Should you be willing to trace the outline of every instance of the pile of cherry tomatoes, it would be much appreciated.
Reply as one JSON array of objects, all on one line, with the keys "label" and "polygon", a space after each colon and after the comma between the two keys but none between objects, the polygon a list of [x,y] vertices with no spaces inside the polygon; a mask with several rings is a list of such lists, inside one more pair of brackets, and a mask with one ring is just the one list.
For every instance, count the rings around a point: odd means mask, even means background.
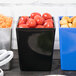
[{"label": "pile of cherry tomatoes", "polygon": [[21,28],[54,28],[54,22],[51,15],[48,13],[44,13],[41,17],[41,14],[37,12],[33,12],[35,13],[31,13],[30,17],[28,16],[21,16],[18,23],[18,27]]}]

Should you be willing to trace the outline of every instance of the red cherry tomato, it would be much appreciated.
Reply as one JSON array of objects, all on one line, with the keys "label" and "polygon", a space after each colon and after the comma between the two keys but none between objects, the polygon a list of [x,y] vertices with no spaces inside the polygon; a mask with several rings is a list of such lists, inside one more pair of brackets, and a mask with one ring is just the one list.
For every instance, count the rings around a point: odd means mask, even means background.
[{"label": "red cherry tomato", "polygon": [[19,20],[18,26],[19,25],[27,23],[26,22],[22,20]]},{"label": "red cherry tomato", "polygon": [[49,19],[45,20],[45,22],[49,22],[54,23],[53,19]]},{"label": "red cherry tomato", "polygon": [[32,28],[36,27],[36,21],[33,19],[31,18],[30,17],[26,23],[30,28]]},{"label": "red cherry tomato", "polygon": [[41,16],[41,14],[37,12],[35,12],[31,14],[31,18],[35,19],[33,18],[37,15]]},{"label": "red cherry tomato", "polygon": [[44,25],[45,28],[53,28],[54,27],[52,23],[53,22],[45,22]]},{"label": "red cherry tomato", "polygon": [[45,20],[48,19],[52,19],[52,16],[48,13],[44,13],[42,16]]},{"label": "red cherry tomato", "polygon": [[36,29],[37,28],[44,28],[44,26],[42,25],[37,25]]},{"label": "red cherry tomato", "polygon": [[27,16],[21,16],[21,18],[19,20],[19,25],[24,24],[25,24],[29,17]]},{"label": "red cherry tomato", "polygon": [[20,20],[22,20],[26,22],[29,18],[28,16],[21,16]]},{"label": "red cherry tomato", "polygon": [[20,27],[18,28],[29,28],[27,24],[22,24],[18,26]]},{"label": "red cherry tomato", "polygon": [[44,18],[40,17],[42,16],[36,15],[34,18],[34,19],[38,25],[43,25],[44,21]]}]

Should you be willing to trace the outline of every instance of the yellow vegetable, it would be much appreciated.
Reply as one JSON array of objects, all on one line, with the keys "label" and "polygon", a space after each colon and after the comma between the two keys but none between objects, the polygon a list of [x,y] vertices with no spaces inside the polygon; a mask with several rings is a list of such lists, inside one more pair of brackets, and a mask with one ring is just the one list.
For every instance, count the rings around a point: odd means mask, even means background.
[{"label": "yellow vegetable", "polygon": [[60,25],[64,25],[68,23],[66,19],[62,20],[60,20]]},{"label": "yellow vegetable", "polygon": [[75,27],[76,29],[76,18],[74,18],[73,23],[73,27]]},{"label": "yellow vegetable", "polygon": [[68,23],[68,25],[70,28],[73,27],[72,23]]},{"label": "yellow vegetable", "polygon": [[61,25],[62,28],[68,28],[68,25]]},{"label": "yellow vegetable", "polygon": [[70,17],[65,16],[61,19],[64,20],[66,19],[68,22],[69,18]]}]

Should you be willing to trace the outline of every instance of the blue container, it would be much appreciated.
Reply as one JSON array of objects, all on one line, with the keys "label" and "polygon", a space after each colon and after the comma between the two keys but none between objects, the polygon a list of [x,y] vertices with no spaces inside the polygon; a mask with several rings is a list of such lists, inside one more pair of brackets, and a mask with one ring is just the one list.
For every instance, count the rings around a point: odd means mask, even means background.
[{"label": "blue container", "polygon": [[[60,48],[61,62],[61,69],[64,70],[76,70],[76,28],[61,28],[59,23],[59,32],[60,44]],[[62,18],[62,17],[61,15],[59,18],[59,22]]]}]

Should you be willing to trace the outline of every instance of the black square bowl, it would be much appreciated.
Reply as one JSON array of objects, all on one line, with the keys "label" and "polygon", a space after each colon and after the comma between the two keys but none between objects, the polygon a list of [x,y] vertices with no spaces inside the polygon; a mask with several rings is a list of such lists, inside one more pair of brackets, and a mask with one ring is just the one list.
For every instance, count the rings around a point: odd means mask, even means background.
[{"label": "black square bowl", "polygon": [[54,43],[55,31],[55,27],[53,28],[16,28],[17,37],[18,47],[19,60],[20,68],[22,71],[51,71],[52,63],[53,51]]}]

